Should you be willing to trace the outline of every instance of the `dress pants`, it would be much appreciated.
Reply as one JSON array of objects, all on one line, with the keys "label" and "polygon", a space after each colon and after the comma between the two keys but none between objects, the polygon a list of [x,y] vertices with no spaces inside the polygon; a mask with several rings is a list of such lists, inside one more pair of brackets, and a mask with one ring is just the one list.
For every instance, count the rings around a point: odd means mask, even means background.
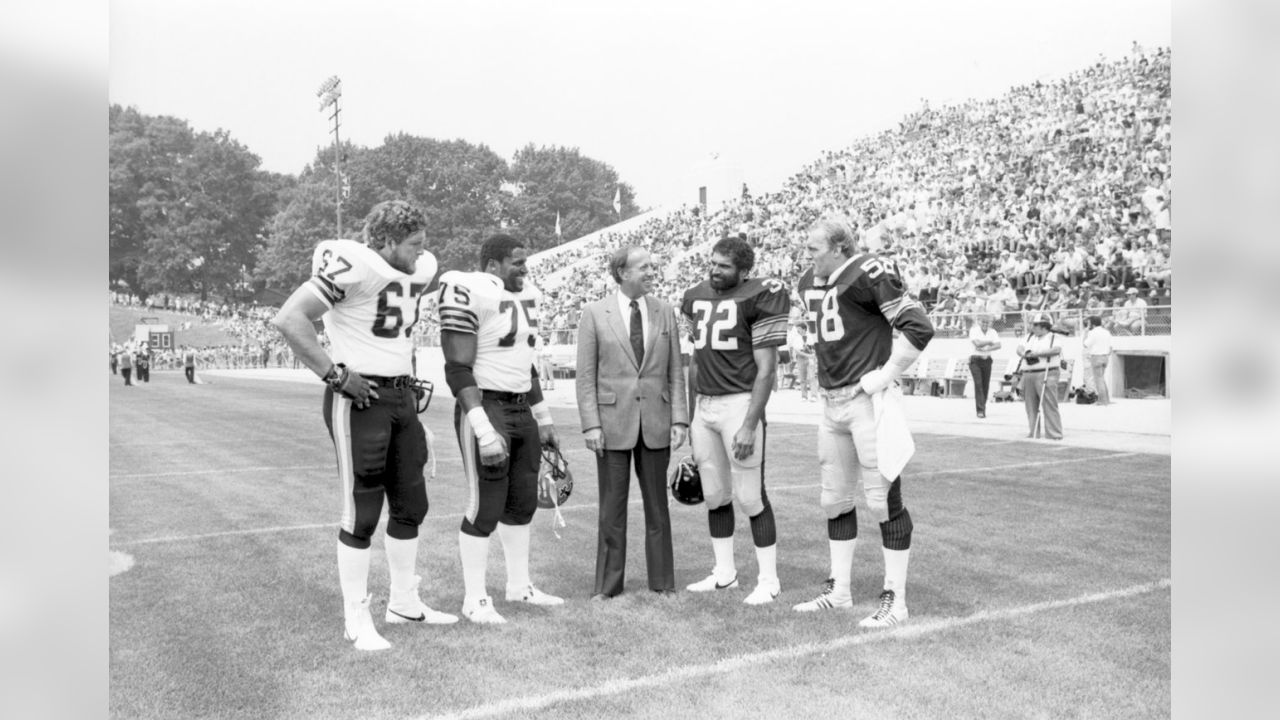
[{"label": "dress pants", "polygon": [[[1029,437],[1038,437],[1042,434],[1049,439],[1062,439],[1063,432],[1059,409],[1059,372],[1057,368],[1058,358],[1050,358],[1054,368],[1047,371],[1035,372],[1027,372],[1022,376],[1021,385],[1028,421]],[[1043,414],[1043,423],[1037,428],[1037,410]]]},{"label": "dress pants", "polygon": [[675,590],[672,539],[666,489],[666,474],[671,448],[653,449],[646,447],[641,437],[634,448],[629,450],[606,450],[597,459],[600,504],[597,558],[594,593],[612,597],[623,592],[626,560],[628,498],[630,486],[630,467],[633,461],[639,482],[645,517],[645,549],[649,589],[656,590]]},{"label": "dress pants", "polygon": [[974,355],[970,357],[969,368],[974,384],[976,411],[984,414],[989,393],[993,359],[989,356],[982,356]]}]

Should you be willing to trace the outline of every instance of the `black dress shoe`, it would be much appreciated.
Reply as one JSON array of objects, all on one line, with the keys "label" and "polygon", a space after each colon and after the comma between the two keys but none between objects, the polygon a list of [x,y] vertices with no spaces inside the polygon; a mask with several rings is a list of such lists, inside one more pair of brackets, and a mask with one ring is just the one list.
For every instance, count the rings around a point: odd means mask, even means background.
[{"label": "black dress shoe", "polygon": [[673,596],[676,594],[674,590],[670,589],[656,589],[651,591],[658,595],[665,597],[669,596]]}]

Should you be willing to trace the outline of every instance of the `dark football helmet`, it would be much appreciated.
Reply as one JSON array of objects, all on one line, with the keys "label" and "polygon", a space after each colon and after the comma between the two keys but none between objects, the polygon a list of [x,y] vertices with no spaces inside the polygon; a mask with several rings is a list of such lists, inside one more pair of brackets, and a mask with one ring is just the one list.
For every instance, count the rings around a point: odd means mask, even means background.
[{"label": "dark football helmet", "polygon": [[669,484],[673,497],[679,502],[686,505],[696,505],[703,502],[704,498],[699,470],[692,457],[686,456],[675,465],[670,473]]},{"label": "dark football helmet", "polygon": [[550,447],[544,447],[542,453],[542,460],[538,482],[538,496],[537,503],[539,508],[552,509],[561,506],[569,499],[573,488],[573,477],[566,461],[558,448]]}]

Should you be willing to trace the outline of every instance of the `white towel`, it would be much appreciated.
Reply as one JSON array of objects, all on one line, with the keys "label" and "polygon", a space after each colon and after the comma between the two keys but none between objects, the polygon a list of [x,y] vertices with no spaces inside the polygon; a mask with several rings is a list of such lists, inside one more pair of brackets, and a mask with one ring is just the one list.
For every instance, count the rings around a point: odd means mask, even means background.
[{"label": "white towel", "polygon": [[871,396],[873,410],[877,425],[877,446],[878,470],[883,476],[891,481],[899,476],[913,455],[915,448],[914,441],[906,420],[903,396],[896,382],[884,390]]}]

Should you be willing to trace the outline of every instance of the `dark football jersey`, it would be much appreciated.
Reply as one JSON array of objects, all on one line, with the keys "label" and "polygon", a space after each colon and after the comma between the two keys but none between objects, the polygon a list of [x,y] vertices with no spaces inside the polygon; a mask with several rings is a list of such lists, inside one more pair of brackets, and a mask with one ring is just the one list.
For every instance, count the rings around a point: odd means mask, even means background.
[{"label": "dark football jersey", "polygon": [[910,297],[893,261],[873,254],[860,254],[853,257],[823,283],[816,282],[811,267],[801,278],[798,289],[805,307],[811,336],[816,338],[815,349],[820,387],[830,389],[855,383],[866,373],[885,364],[892,351],[892,331],[896,326],[917,349],[923,349],[933,335],[933,328],[920,305]]},{"label": "dark football jersey", "polygon": [[685,292],[680,310],[690,321],[694,337],[694,360],[697,369],[695,393],[714,396],[750,391],[757,375],[757,368],[753,354],[753,349],[786,345],[789,297],[785,287],[780,281],[770,278],[751,278],[723,294],[713,289],[707,280]]}]

